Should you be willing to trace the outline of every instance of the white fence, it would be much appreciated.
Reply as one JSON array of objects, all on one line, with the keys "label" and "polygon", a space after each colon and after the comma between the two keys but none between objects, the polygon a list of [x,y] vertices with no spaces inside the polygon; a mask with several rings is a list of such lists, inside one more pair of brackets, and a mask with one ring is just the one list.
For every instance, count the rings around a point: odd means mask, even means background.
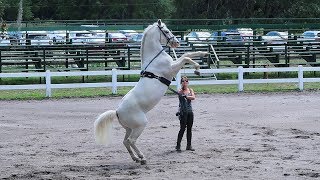
[{"label": "white fence", "polygon": [[[117,75],[136,75],[140,74],[140,70],[118,70],[114,69],[111,71],[91,71],[69,72],[52,72],[48,71],[44,72],[24,73],[0,73],[0,78],[19,77],[45,77],[47,83],[43,84],[21,85],[0,85],[0,90],[28,89],[46,89],[46,97],[51,97],[52,95],[51,89],[66,88],[77,88],[100,87],[112,87],[112,93],[115,94],[117,93],[117,87],[124,86],[133,86],[138,82],[117,82]],[[310,71],[320,71],[320,67],[305,67],[301,66],[296,67],[276,68],[245,68],[241,67],[237,68],[213,69],[201,69],[200,73],[204,74],[229,73],[238,73],[238,80],[194,80],[190,81],[190,85],[206,85],[229,84],[238,84],[238,89],[240,92],[244,90],[244,84],[267,83],[297,83],[301,92],[304,87],[304,82],[320,82],[320,78],[303,78],[303,72]],[[112,75],[112,81],[103,83],[79,83],[57,84],[52,84],[51,77],[66,76],[94,76],[97,75]],[[298,72],[298,78],[289,78],[267,79],[244,79],[243,75],[246,72]],[[193,69],[182,69],[177,75],[176,79],[180,79],[182,73],[188,74],[193,73]],[[179,81],[173,81],[170,85],[175,85],[179,90],[180,86]]]}]

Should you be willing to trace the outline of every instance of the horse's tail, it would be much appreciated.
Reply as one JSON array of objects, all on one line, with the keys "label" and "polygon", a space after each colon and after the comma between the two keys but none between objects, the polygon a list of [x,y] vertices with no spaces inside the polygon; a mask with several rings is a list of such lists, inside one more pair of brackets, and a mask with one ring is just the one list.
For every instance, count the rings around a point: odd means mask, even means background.
[{"label": "horse's tail", "polygon": [[95,120],[94,125],[94,132],[96,141],[98,144],[109,145],[112,139],[112,123],[114,119],[117,119],[117,114],[115,110],[110,110],[103,113]]}]

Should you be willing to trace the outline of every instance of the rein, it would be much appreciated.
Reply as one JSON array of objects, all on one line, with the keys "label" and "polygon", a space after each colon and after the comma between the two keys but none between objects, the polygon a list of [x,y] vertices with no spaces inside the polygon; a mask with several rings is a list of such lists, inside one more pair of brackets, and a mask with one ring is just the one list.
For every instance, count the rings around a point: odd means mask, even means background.
[{"label": "rein", "polygon": [[158,26],[158,27],[164,36],[167,38],[167,42],[165,47],[152,59],[144,69],[143,71],[145,71],[147,68],[153,61],[155,59],[166,49],[168,44],[170,41],[170,40],[174,38],[174,36],[169,38],[167,37],[166,33],[164,33],[162,29],[163,27]]},{"label": "rein", "polygon": [[145,71],[147,68],[153,61],[155,59],[167,48],[165,47],[152,59],[144,69],[144,70],[141,71]]}]

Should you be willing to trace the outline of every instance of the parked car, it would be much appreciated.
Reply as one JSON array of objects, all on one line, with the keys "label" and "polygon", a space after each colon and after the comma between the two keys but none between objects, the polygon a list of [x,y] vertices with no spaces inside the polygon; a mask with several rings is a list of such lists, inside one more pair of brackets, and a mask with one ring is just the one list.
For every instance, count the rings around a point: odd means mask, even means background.
[{"label": "parked car", "polygon": [[8,34],[9,40],[11,45],[20,45],[25,37],[24,38],[25,34],[26,33],[19,31],[9,31]]},{"label": "parked car", "polygon": [[288,39],[288,32],[272,31],[271,31],[266,34],[267,35],[262,36],[262,41],[267,43],[268,44],[286,44]]},{"label": "parked car", "polygon": [[220,37],[218,32],[213,32],[211,35],[211,36],[210,40],[215,41],[220,41],[224,42],[228,44],[232,44],[235,45],[240,44],[238,45],[244,44],[244,39],[241,35],[240,33],[232,31],[224,31],[220,33]]},{"label": "parked car", "polygon": [[143,37],[143,33],[137,33],[139,34],[134,34],[131,39],[133,42],[141,42]]},{"label": "parked car", "polygon": [[10,39],[8,38],[0,38],[0,46],[7,46],[11,45]]},{"label": "parked car", "polygon": [[91,32],[84,30],[82,31],[70,31],[69,34],[69,38],[73,45],[74,44],[87,44],[90,38],[91,39],[92,39],[92,35],[93,36]]},{"label": "parked car", "polygon": [[206,41],[210,38],[211,34],[210,32],[204,31],[194,31],[190,32],[190,33],[186,35],[184,39],[186,39],[188,41]]},{"label": "parked car", "polygon": [[90,44],[104,44],[106,41],[106,31],[102,30],[90,30],[90,31],[92,35],[89,39],[88,37],[87,43]]},{"label": "parked car", "polygon": [[300,36],[302,37],[298,38],[299,41],[303,41],[303,43],[320,43],[320,31],[306,31]]},{"label": "parked car", "polygon": [[123,42],[128,41],[128,39],[124,34],[117,32],[111,32],[107,34],[109,35],[108,36],[109,42]]},{"label": "parked car", "polygon": [[253,30],[252,28],[237,28],[233,30],[235,31],[233,32],[238,32],[242,38],[242,40],[243,40],[245,44],[249,44],[252,43],[254,37]]},{"label": "parked car", "polygon": [[193,31],[191,32],[184,37],[184,38],[187,42],[192,44],[192,46],[200,47],[204,47],[208,46],[208,42],[210,39],[211,33],[206,31]]},{"label": "parked car", "polygon": [[27,31],[26,34],[25,44],[28,45],[51,45],[53,44],[53,40],[48,36],[48,32],[44,31]]},{"label": "parked car", "polygon": [[320,37],[320,31],[305,31],[302,35],[301,37],[304,38],[316,39]]},{"label": "parked car", "polygon": [[51,40],[52,38],[53,44],[65,44],[66,42],[66,31],[49,31],[47,35]]},{"label": "parked car", "polygon": [[131,39],[130,41],[131,43],[126,44],[130,47],[140,47],[141,45],[142,40],[143,36],[143,33],[137,33],[139,34],[134,34]]},{"label": "parked car", "polygon": [[134,35],[138,34],[138,32],[134,30],[119,30],[120,33],[124,34],[127,38],[127,40],[131,40],[132,39]]},{"label": "parked car", "polygon": [[93,37],[92,35],[91,39],[87,40],[90,41],[87,43],[94,44],[103,44],[107,41],[105,41],[106,37],[106,33],[93,33]]}]

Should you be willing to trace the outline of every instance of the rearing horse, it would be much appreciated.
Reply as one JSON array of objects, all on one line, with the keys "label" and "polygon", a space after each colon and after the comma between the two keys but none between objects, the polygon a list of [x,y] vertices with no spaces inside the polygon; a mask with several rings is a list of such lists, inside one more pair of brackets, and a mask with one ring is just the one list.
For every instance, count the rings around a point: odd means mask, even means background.
[{"label": "rearing horse", "polygon": [[145,155],[136,147],[136,141],[146,127],[148,121],[147,120],[146,113],[152,109],[160,100],[163,95],[165,94],[172,79],[175,76],[185,63],[190,63],[194,65],[196,70],[195,73],[199,74],[200,65],[191,59],[192,57],[208,55],[206,52],[190,52],[183,55],[177,60],[173,61],[172,57],[165,52],[161,44],[174,48],[179,47],[179,42],[175,36],[169,30],[164,23],[163,24],[160,19],[155,23],[147,27],[144,32],[141,47],[141,59],[142,66],[141,77],[136,86],[127,93],[122,99],[117,109],[106,111],[97,118],[94,124],[95,135],[97,143],[106,145],[111,141],[112,129],[112,122],[114,119],[118,119],[119,123],[125,128],[126,132],[123,143],[133,160],[142,164],[146,163]]}]

